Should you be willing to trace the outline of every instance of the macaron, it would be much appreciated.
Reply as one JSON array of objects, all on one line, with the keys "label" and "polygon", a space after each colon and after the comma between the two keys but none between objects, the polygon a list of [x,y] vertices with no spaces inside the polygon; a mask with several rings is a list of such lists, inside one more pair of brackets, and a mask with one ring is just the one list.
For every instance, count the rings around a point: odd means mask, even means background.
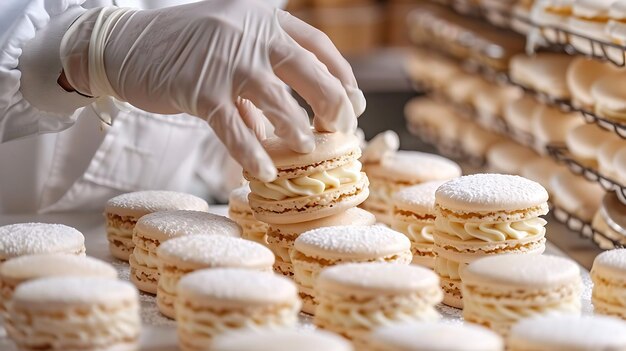
[{"label": "macaron", "polygon": [[401,323],[380,327],[373,332],[368,339],[373,351],[380,351],[499,351],[504,351],[504,342],[499,335],[484,327],[472,324],[452,324],[440,322],[420,322],[418,323]]},{"label": "macaron", "polygon": [[128,261],[130,254],[133,252],[134,244],[132,240],[133,229],[138,219],[144,215],[155,212],[171,210],[181,210],[208,211],[208,205],[206,201],[198,197],[189,194],[171,191],[151,191],[145,191],[133,192],[119,195],[107,201],[104,212],[105,220],[105,228],[111,254],[115,257],[124,261]]},{"label": "macaron", "polygon": [[462,172],[460,166],[451,160],[437,155],[413,151],[399,151],[385,157],[378,163],[366,163],[365,170],[370,180],[370,196],[360,207],[374,214],[379,222],[391,225],[392,219],[393,194],[405,187],[434,180],[445,180],[459,177]]},{"label": "macaron", "polygon": [[176,299],[176,287],[181,278],[188,273],[205,268],[241,268],[271,272],[274,261],[274,255],[270,250],[261,244],[240,238],[218,235],[192,235],[174,238],[161,244],[156,251],[159,276],[157,291],[157,305],[162,314],[170,318],[175,318],[174,304]]},{"label": "macaron", "polygon": [[611,136],[609,132],[594,124],[584,124],[570,130],[567,134],[565,141],[568,149],[576,159],[578,161],[583,165],[595,168],[597,167],[597,154],[602,142]]},{"label": "macaron", "polygon": [[556,99],[569,99],[571,95],[566,80],[567,69],[572,60],[571,56],[564,54],[544,53],[531,56],[524,54],[518,54],[511,60],[510,65],[509,73],[511,80],[518,84],[549,96]]},{"label": "macaron", "polygon": [[590,223],[594,215],[600,206],[603,197],[605,193],[602,187],[597,183],[588,181],[584,178],[573,174],[568,170],[562,170],[550,180],[550,187],[552,191],[552,202],[558,207],[586,223]]},{"label": "macaron", "polygon": [[613,180],[617,181],[619,178],[616,171],[614,167],[614,163],[615,157],[621,150],[626,150],[626,140],[620,138],[616,136],[603,142],[598,150],[597,156],[598,168],[601,174]]},{"label": "macaron", "polygon": [[135,246],[129,260],[130,266],[130,280],[141,290],[148,293],[156,294],[159,277],[157,256],[156,251],[160,244],[170,239],[183,236],[196,235],[218,235],[234,237],[240,237],[241,229],[235,222],[225,217],[204,212],[179,210],[177,211],[167,211],[151,213],[140,218],[134,228],[133,239]]},{"label": "macaron", "polygon": [[593,307],[596,314],[611,315],[626,319],[626,302],[622,297],[626,291],[626,249],[617,249],[603,252],[595,258],[591,272],[591,278],[593,283],[592,298]]},{"label": "macaron", "polygon": [[220,334],[241,330],[256,330],[268,328],[289,328],[295,326],[300,306],[296,286],[286,278],[267,272],[233,268],[217,268],[196,271],[183,277],[177,287],[177,297],[175,307],[179,345],[182,351],[207,350],[211,345],[212,339]]},{"label": "macaron", "polygon": [[301,351],[354,351],[350,342],[335,334],[322,330],[314,330],[269,329],[260,331],[252,331],[248,330],[233,332],[216,337],[211,345],[210,350],[217,351],[292,351],[296,350]]},{"label": "macaron", "polygon": [[[626,2],[622,0],[617,0],[610,6],[608,16],[609,16],[609,20],[606,26],[605,31],[608,35],[613,43],[623,46],[626,45]],[[622,48],[615,48],[609,47],[608,50],[607,55],[614,63],[624,63],[624,56]]]},{"label": "macaron", "polygon": [[563,314],[555,314],[529,318],[524,320],[514,326],[507,341],[508,351],[524,351],[528,350],[539,351],[586,351],[609,350],[626,350],[626,322],[616,318],[596,315],[590,316],[582,316]]},{"label": "macaron", "polygon": [[268,247],[272,250],[276,257],[274,268],[275,272],[290,277],[294,276],[293,265],[289,253],[293,248],[295,240],[303,233],[313,229],[325,227],[346,225],[361,226],[367,226],[376,224],[376,217],[372,214],[360,208],[351,208],[339,214],[307,222],[288,224],[271,224],[267,233],[268,239]]},{"label": "macaron", "polygon": [[[572,12],[572,8],[575,0],[543,0],[536,2],[531,11],[531,21],[538,26],[538,31],[540,35],[551,43],[562,43],[562,33],[555,28],[567,28],[568,20]],[[532,38],[532,35],[528,37]]]},{"label": "macaron", "polygon": [[317,280],[315,289],[319,304],[316,309],[314,320],[315,325],[342,335],[353,341],[357,349],[361,349],[367,344],[366,335],[379,327],[399,322],[420,321],[437,321],[440,317],[434,306],[442,301],[442,295],[437,275],[429,269],[413,265],[378,263],[359,263],[343,264],[328,268],[322,271]]},{"label": "macaron", "polygon": [[314,290],[316,278],[324,268],[342,263],[355,262],[380,262],[408,264],[412,261],[411,245],[409,239],[403,234],[382,226],[336,226],[314,229],[303,233],[295,240],[294,247],[289,253],[294,270],[294,280],[298,286],[303,303],[303,311],[310,314],[314,314],[316,304]]},{"label": "macaron", "polygon": [[247,184],[231,191],[228,204],[228,217],[230,218],[242,227],[242,238],[260,243],[266,245],[267,243],[266,233],[268,228],[267,224],[256,219],[249,205],[248,198],[250,191],[249,185]]},{"label": "macaron", "polygon": [[545,220],[539,217],[548,213],[548,193],[539,183],[518,176],[497,174],[476,174],[459,178],[450,181],[439,187],[435,195],[437,216],[435,221],[434,242],[434,250],[436,254],[435,272],[439,274],[444,292],[444,303],[453,307],[462,308],[462,301],[460,268],[482,257],[515,253],[533,255],[541,254],[545,249]]},{"label": "macaron", "polygon": [[502,141],[492,146],[487,153],[487,161],[491,170],[495,172],[509,174],[519,174],[522,167],[539,156],[531,149],[514,142],[508,141]]},{"label": "macaron", "polygon": [[34,223],[19,223],[0,227],[0,262],[19,256],[35,254],[48,254],[53,253],[78,255],[85,256],[84,235],[77,230],[71,227],[60,224]]},{"label": "macaron", "polygon": [[476,92],[472,104],[479,117],[479,123],[486,128],[491,128],[493,123],[496,118],[503,118],[505,106],[509,103],[521,97],[523,93],[518,87],[509,86],[491,85],[487,88]]},{"label": "macaron", "polygon": [[139,348],[138,341],[141,329],[141,322],[139,312],[139,300],[136,288],[129,283],[114,279],[97,277],[49,277],[34,280],[21,284],[15,291],[9,307],[9,319],[5,321],[5,327],[9,336],[16,344],[20,350],[135,350]]},{"label": "macaron", "polygon": [[507,126],[518,136],[523,137],[531,133],[531,120],[536,111],[540,106],[536,99],[528,94],[524,94],[523,96],[510,102],[505,106],[503,115],[504,119],[507,123]]},{"label": "macaron", "polygon": [[456,104],[464,106],[470,106],[477,91],[485,89],[489,84],[485,79],[478,75],[474,74],[466,74],[464,75],[460,75],[455,78],[453,83],[449,84],[445,87],[443,92],[450,101]]},{"label": "macaron", "polygon": [[525,178],[532,180],[542,185],[550,194],[554,193],[551,187],[550,180],[557,174],[563,170],[563,166],[560,165],[552,159],[547,157],[538,157],[523,165],[520,171],[520,175]]},{"label": "macaron", "polygon": [[478,160],[479,163],[483,161],[489,149],[494,145],[503,140],[501,136],[495,133],[489,131],[475,124],[470,124],[461,136],[461,144],[466,153],[471,157]]},{"label": "macaron", "polygon": [[435,193],[438,187],[446,181],[432,181],[405,188],[394,194],[393,199],[393,220],[392,229],[405,234],[411,242],[411,249],[413,256],[412,263],[425,266],[430,268],[434,268],[435,260],[435,254],[433,250],[434,241],[433,236],[435,218],[436,214],[435,209]]},{"label": "macaron", "polygon": [[535,114],[532,118],[531,126],[533,135],[535,140],[535,147],[538,152],[542,154],[547,154],[546,146],[554,144],[555,145],[564,144],[569,131],[584,124],[584,119],[577,113],[566,113],[556,108],[545,105],[538,108]]},{"label": "macaron", "polygon": [[526,255],[500,255],[478,259],[460,270],[464,308],[463,317],[465,321],[485,326],[504,336],[508,334],[510,328],[520,320],[528,317],[552,313],[580,313],[582,285],[579,266],[571,259],[547,255],[530,256]]},{"label": "macaron", "polygon": [[566,78],[568,87],[571,93],[572,103],[579,108],[589,111],[594,111],[596,100],[592,94],[592,86],[600,79],[606,76],[612,76],[620,71],[612,64],[584,57],[576,57],[570,64],[567,70]]},{"label": "macaron", "polygon": [[91,257],[63,254],[40,254],[38,255],[26,255],[10,259],[4,262],[0,267],[0,311],[6,313],[8,303],[11,299],[17,286],[28,281],[41,278],[57,276],[88,276],[108,278],[117,278],[117,272],[114,267],[103,261]]},{"label": "macaron", "polygon": [[625,86],[622,80],[626,78],[626,73],[622,72],[598,79],[593,85],[591,92],[596,103],[595,108],[595,113],[601,117],[618,122],[626,122],[626,93],[624,93]]},{"label": "macaron", "polygon": [[626,149],[622,148],[615,155],[613,159],[613,167],[617,180],[623,184],[626,184]]},{"label": "macaron", "polygon": [[339,133],[326,133],[314,132],[316,149],[312,153],[302,154],[292,151],[282,138],[272,137],[264,140],[262,144],[276,166],[278,173],[277,179],[271,182],[263,182],[244,172],[244,176],[250,181],[251,192],[248,198],[256,219],[266,223],[277,224],[296,223],[313,220],[337,214],[362,203],[369,196],[367,176],[361,170],[361,164],[358,160],[361,154],[358,138],[354,135]]},{"label": "macaron", "polygon": [[578,51],[584,54],[591,55],[602,55],[603,46],[599,43],[593,42],[590,39],[603,42],[611,42],[610,37],[605,31],[609,19],[608,16],[610,6],[616,0],[576,0],[572,8],[572,14],[569,19],[567,29],[571,32],[579,35],[570,35],[568,38],[569,43]]},{"label": "macaron", "polygon": [[595,214],[591,223],[592,227],[595,231],[593,239],[602,249],[608,250],[613,249],[618,245],[626,245],[626,216],[626,205],[621,202],[615,193],[607,193],[604,197],[601,206]]}]

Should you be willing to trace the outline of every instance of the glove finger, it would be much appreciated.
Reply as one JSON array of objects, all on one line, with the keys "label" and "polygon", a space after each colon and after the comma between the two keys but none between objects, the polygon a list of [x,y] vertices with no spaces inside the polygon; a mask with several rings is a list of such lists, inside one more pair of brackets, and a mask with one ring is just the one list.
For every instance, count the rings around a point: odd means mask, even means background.
[{"label": "glove finger", "polygon": [[285,34],[282,38],[274,40],[273,44],[270,50],[270,59],[275,73],[279,78],[297,91],[313,109],[315,116],[315,126],[317,130],[333,132],[338,131],[348,133],[353,132],[357,124],[355,111],[345,90],[338,79],[329,73],[326,67],[310,52],[303,48]]},{"label": "glove finger", "polygon": [[250,100],[245,99],[238,97],[235,105],[236,105],[238,111],[241,116],[243,121],[248,128],[253,131],[256,136],[258,140],[262,140],[266,139],[267,135],[264,121],[265,117],[259,109],[254,106]]},{"label": "glove finger", "polygon": [[275,180],[277,172],[275,167],[272,161],[252,131],[246,126],[235,105],[231,104],[221,106],[213,112],[211,116],[207,121],[218,137],[227,148],[231,156],[250,174],[257,179],[264,182],[270,182]]},{"label": "glove finger", "polygon": [[363,113],[366,107],[366,102],[363,93],[358,87],[357,81],[350,65],[335,46],[326,34],[285,11],[277,10],[278,21],[285,32],[301,46],[312,53],[327,67],[331,74],[338,78],[345,89],[348,96],[352,104],[357,117]]},{"label": "glove finger", "polygon": [[251,101],[255,106],[259,108],[275,127],[274,133],[279,137],[287,141],[293,151],[301,153],[309,153],[314,150],[315,144],[308,116],[306,112],[289,93],[286,86],[271,71],[267,73],[258,73],[251,75],[248,81],[243,85],[242,90],[238,95]]}]

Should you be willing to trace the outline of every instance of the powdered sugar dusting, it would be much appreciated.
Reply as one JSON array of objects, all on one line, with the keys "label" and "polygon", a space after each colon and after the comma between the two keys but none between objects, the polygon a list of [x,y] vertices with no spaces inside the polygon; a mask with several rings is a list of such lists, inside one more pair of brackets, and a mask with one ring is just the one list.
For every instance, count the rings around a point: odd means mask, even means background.
[{"label": "powdered sugar dusting", "polygon": [[447,182],[436,191],[436,202],[441,206],[448,209],[467,212],[478,211],[495,211],[524,209],[544,204],[548,201],[548,194],[544,187],[534,181],[518,176],[498,174],[476,174],[461,177]]},{"label": "powdered sugar dusting", "polygon": [[18,256],[30,254],[55,253],[66,253],[70,254],[84,252],[84,235],[77,230],[71,227],[59,224],[35,223],[19,223],[0,227],[0,259],[5,259]]},{"label": "powdered sugar dusting", "polygon": [[382,165],[385,170],[389,172],[389,178],[412,181],[417,180],[423,182],[442,179],[445,180],[455,178],[461,176],[462,171],[459,165],[448,159],[438,155],[414,151],[403,151],[401,150],[382,159]]},{"label": "powdered sugar dusting", "polygon": [[428,182],[405,188],[395,193],[393,198],[394,202],[394,205],[402,209],[419,209],[425,214],[434,214],[435,210],[435,191],[446,181],[438,180]]},{"label": "powdered sugar dusting", "polygon": [[593,270],[597,270],[601,274],[601,270],[610,270],[614,274],[626,277],[626,249],[615,249],[613,250],[605,251],[596,257],[593,264]]},{"label": "powdered sugar dusting", "polygon": [[365,256],[374,258],[383,255],[387,255],[401,252],[410,248],[410,241],[405,235],[385,227],[375,225],[373,226],[337,226],[314,229],[304,233],[295,240],[295,249],[306,254],[336,256],[348,256],[352,255]]},{"label": "powdered sugar dusting", "polygon": [[167,238],[171,238],[186,235],[195,235],[199,234],[218,235],[237,237],[241,236],[241,229],[236,223],[226,217],[205,212],[180,210],[178,211],[168,211],[151,213],[140,218],[136,225],[136,231],[140,232],[145,236],[150,236],[156,239]]},{"label": "powdered sugar dusting", "polygon": [[196,196],[190,194],[172,191],[149,191],[142,191],[123,194],[115,197],[106,202],[106,212],[116,213],[121,210],[123,216],[127,211],[138,212],[139,216],[145,214],[159,211],[174,210],[185,210],[208,211],[208,205],[206,201]]},{"label": "powdered sugar dusting", "polygon": [[360,289],[369,289],[390,291],[419,291],[425,288],[435,288],[439,286],[439,280],[437,275],[431,270],[415,265],[392,264],[382,263],[350,263],[333,266],[326,269],[320,274],[317,283],[320,287],[326,286],[326,284],[347,286]]},{"label": "powdered sugar dusting", "polygon": [[[178,287],[179,296],[186,296],[192,298],[208,297],[212,299],[222,299],[231,301],[252,302],[283,302],[297,299],[297,289],[294,283],[288,279],[272,273],[245,269],[229,268],[217,268],[196,271],[184,276],[180,281]],[[199,304],[202,300],[194,300]]]},{"label": "powdered sugar dusting", "polygon": [[183,262],[187,262],[209,267],[231,267],[270,268],[274,262],[274,255],[269,249],[262,245],[245,239],[222,236],[195,235],[176,238],[168,241],[159,246],[157,253],[159,257],[164,257],[170,260],[179,260]]}]

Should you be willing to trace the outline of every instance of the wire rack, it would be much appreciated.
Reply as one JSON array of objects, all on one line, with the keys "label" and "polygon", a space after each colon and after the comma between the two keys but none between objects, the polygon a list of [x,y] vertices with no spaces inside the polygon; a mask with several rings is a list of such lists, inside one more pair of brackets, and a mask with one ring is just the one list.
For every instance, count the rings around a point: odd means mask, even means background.
[{"label": "wire rack", "polygon": [[617,240],[611,238],[596,229],[588,222],[581,219],[560,207],[553,204],[551,204],[551,212],[554,218],[559,222],[567,226],[569,230],[579,234],[581,237],[592,240],[599,248],[607,250],[617,248],[623,248],[624,244]]},{"label": "wire rack", "polygon": [[546,147],[549,155],[558,162],[560,162],[566,165],[572,173],[582,176],[592,182],[597,182],[607,191],[616,193],[620,201],[624,204],[626,204],[626,187],[614,180],[602,174],[595,169],[584,165],[577,161],[570,153],[566,146],[562,145],[548,145]]}]

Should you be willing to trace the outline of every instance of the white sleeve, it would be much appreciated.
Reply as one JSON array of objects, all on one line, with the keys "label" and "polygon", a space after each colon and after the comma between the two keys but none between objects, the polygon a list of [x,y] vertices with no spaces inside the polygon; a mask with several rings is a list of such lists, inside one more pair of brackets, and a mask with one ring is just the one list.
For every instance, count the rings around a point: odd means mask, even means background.
[{"label": "white sleeve", "polygon": [[74,20],[85,11],[80,5],[83,0],[1,0],[0,5],[0,143],[10,140],[36,134],[62,131],[73,125],[77,115],[76,110],[93,102],[92,98],[84,97],[74,92],[67,92],[56,83],[62,69],[59,52],[60,43],[64,33]]}]

